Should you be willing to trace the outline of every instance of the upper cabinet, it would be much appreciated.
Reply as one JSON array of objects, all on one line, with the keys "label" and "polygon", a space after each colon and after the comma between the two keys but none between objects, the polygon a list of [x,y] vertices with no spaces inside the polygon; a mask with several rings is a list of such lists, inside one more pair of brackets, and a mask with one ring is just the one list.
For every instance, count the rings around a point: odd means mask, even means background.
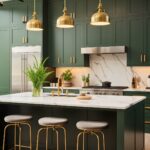
[{"label": "upper cabinet", "polygon": [[[11,1],[9,4],[9,6],[11,2],[10,11],[11,9],[11,14],[12,34],[12,46],[17,46],[38,45],[42,45],[42,38],[43,40],[42,32],[37,32],[27,31],[26,28],[26,24],[28,20],[32,18],[33,8],[33,1],[28,0],[24,0],[24,2],[16,1]],[[43,16],[43,4],[42,0],[37,0],[36,3],[36,10],[38,14],[38,18],[42,20]]]}]

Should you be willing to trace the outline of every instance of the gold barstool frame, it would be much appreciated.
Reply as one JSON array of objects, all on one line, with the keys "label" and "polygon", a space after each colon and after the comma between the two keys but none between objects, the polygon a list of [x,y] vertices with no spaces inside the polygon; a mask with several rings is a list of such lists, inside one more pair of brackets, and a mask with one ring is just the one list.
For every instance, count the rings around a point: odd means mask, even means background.
[{"label": "gold barstool frame", "polygon": [[[3,143],[2,150],[5,150],[5,146],[6,132],[9,127],[14,127],[14,150],[16,150],[16,147],[19,147],[19,150],[21,150],[21,148],[27,148],[31,150],[32,150],[32,137],[31,133],[32,135],[32,130],[31,126],[28,122],[24,121],[20,121],[22,122],[10,122],[5,126],[4,130]],[[29,134],[30,144],[29,146],[23,145],[21,143],[21,138],[22,140],[21,135],[22,131],[21,130],[21,126],[24,125],[28,126],[29,130]],[[19,130],[19,142],[17,145],[16,141],[17,133],[17,127]]]},{"label": "gold barstool frame", "polygon": [[49,126],[44,126],[44,127],[39,129],[37,133],[37,137],[36,150],[38,150],[39,144],[39,142],[40,132],[45,130],[46,132],[46,150],[48,150],[48,133],[49,129],[53,129],[51,130],[55,131],[56,135],[57,149],[58,150],[59,150],[59,131],[56,129],[62,129],[64,134],[64,150],[68,149],[67,148],[67,139],[66,128],[62,125],[47,125]]},{"label": "gold barstool frame", "polygon": [[85,145],[84,141],[85,143],[85,134],[88,134],[95,135],[97,139],[97,146],[98,150],[100,150],[100,139],[98,134],[99,132],[102,136],[103,144],[103,150],[106,150],[105,139],[104,132],[103,134],[102,130],[98,130],[97,128],[97,130],[91,129],[84,129],[86,130],[82,130],[82,131],[78,133],[77,137],[76,150],[79,150],[79,144],[80,136],[83,135],[83,140],[82,138],[83,141],[82,146],[82,150],[84,150]]}]

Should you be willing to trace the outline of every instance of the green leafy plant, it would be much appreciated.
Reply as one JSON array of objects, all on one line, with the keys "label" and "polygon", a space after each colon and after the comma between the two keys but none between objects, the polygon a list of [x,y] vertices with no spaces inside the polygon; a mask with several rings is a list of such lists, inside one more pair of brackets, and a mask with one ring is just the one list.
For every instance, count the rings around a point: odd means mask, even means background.
[{"label": "green leafy plant", "polygon": [[73,77],[73,76],[70,70],[69,69],[65,71],[61,76],[64,81],[71,81]]},{"label": "green leafy plant", "polygon": [[44,67],[44,65],[48,58],[46,58],[46,59],[42,61],[38,61],[36,57],[33,58],[35,59],[34,62],[33,67],[31,66],[28,67],[25,73],[28,79],[32,82],[33,86],[33,90],[35,90],[35,95],[34,94],[33,92],[33,96],[35,96],[36,96],[36,93],[38,97],[38,94],[41,94],[39,93],[38,93],[41,87],[44,82],[47,82],[45,81],[47,77],[53,73],[54,72],[48,72],[46,67]]},{"label": "green leafy plant", "polygon": [[89,73],[87,76],[83,75],[82,77],[82,81],[85,82],[89,82],[90,78],[90,77]]}]

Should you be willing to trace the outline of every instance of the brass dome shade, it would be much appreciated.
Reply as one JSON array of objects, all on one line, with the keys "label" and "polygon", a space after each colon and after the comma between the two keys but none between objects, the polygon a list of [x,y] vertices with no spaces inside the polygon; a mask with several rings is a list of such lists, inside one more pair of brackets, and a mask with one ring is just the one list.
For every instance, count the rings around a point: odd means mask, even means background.
[{"label": "brass dome shade", "polygon": [[98,11],[92,15],[91,20],[91,25],[98,26],[100,26],[109,25],[110,23],[108,14],[103,10],[102,4],[101,0],[99,1],[98,10]]},{"label": "brass dome shade", "polygon": [[66,0],[64,0],[64,4],[63,15],[58,18],[56,23],[56,27],[61,28],[73,28],[74,26],[74,22],[73,18],[69,15],[68,16],[66,4]]},{"label": "brass dome shade", "polygon": [[34,1],[34,9],[32,17],[33,18],[29,20],[26,25],[26,29],[29,31],[42,31],[43,30],[42,26],[42,22],[37,18],[37,14],[35,10],[35,0]]}]

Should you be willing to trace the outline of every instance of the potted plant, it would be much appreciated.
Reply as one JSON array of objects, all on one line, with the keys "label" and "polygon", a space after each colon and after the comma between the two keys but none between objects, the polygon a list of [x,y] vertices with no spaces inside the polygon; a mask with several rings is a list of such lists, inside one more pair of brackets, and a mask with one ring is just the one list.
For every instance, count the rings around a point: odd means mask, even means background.
[{"label": "potted plant", "polygon": [[29,66],[26,71],[25,73],[28,79],[32,82],[33,88],[32,92],[32,96],[40,96],[40,94],[41,88],[47,77],[52,74],[52,72],[48,72],[47,68],[45,67],[44,66],[45,63],[48,58],[47,58],[43,61],[41,61],[37,62],[39,61],[35,58],[37,57],[34,57],[35,61],[34,62],[33,67]]},{"label": "potted plant", "polygon": [[64,87],[68,87],[72,86],[72,82],[71,81],[73,77],[73,76],[70,70],[69,69],[65,71],[61,76],[63,81],[63,85]]},{"label": "potted plant", "polygon": [[84,87],[89,86],[90,79],[90,75],[88,74],[87,76],[85,75],[82,76],[83,86]]}]

